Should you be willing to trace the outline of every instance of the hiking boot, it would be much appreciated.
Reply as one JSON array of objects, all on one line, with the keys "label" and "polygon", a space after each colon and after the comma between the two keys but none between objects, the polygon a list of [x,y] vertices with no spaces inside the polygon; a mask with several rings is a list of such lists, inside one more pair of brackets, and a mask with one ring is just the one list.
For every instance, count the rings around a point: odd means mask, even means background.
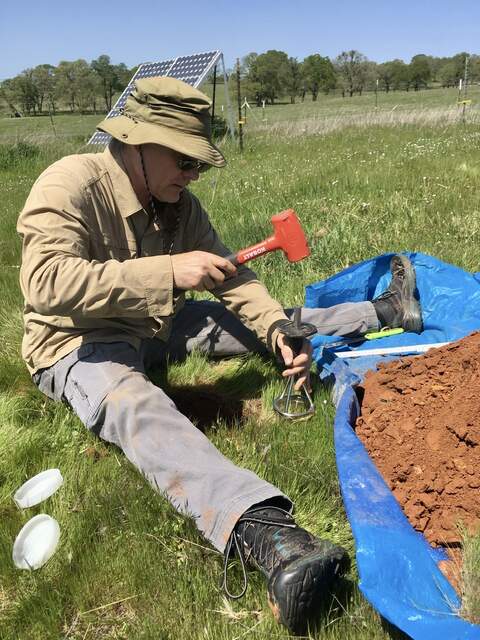
[{"label": "hiking boot", "polygon": [[388,289],[372,301],[380,324],[381,328],[402,328],[407,332],[422,333],[422,320],[420,304],[414,297],[416,282],[414,266],[406,256],[397,254],[392,257],[390,267],[392,279]]},{"label": "hiking boot", "polygon": [[328,541],[317,538],[296,524],[292,516],[286,511],[278,507],[252,507],[240,518],[226,548],[226,562],[234,544],[241,562],[244,574],[244,589],[238,596],[230,594],[226,585],[226,574],[224,574],[224,587],[229,597],[241,597],[246,591],[246,581],[245,562],[250,560],[267,578],[268,601],[276,619],[294,633],[301,634],[307,630],[308,624],[317,613],[322,603],[330,598],[330,590],[336,580],[349,569],[350,563],[347,553],[343,548]]}]

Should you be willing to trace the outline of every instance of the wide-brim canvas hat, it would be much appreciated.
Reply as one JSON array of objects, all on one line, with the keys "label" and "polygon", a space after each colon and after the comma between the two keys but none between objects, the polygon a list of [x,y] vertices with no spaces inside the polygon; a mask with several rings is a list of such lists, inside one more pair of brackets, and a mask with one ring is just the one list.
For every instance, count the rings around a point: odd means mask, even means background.
[{"label": "wide-brim canvas hat", "polygon": [[223,167],[226,163],[224,156],[211,140],[211,118],[210,111],[211,101],[206,95],[189,85],[177,79],[165,77],[143,78],[136,81],[134,89],[127,98],[124,108],[119,116],[106,118],[96,128],[109,134],[114,138],[129,145],[156,144],[170,148],[182,154],[199,160],[215,167]]}]

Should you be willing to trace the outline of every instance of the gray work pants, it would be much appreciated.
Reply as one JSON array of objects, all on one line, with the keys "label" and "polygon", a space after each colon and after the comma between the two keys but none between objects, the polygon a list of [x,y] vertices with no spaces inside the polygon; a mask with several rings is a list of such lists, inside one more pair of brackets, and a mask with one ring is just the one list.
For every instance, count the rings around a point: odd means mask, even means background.
[{"label": "gray work pants", "polygon": [[[51,367],[34,374],[33,379],[43,393],[57,401],[64,401],[73,409],[85,426],[106,441],[116,444],[157,490],[164,494],[179,511],[193,516],[199,530],[218,550],[223,551],[238,518],[251,506],[275,498],[283,498],[287,509],[291,503],[279,490],[250,471],[235,465],[220,453],[202,432],[195,427],[176,407],[173,401],[157,386],[152,383],[146,374],[149,368],[162,365],[168,359],[181,359],[195,348],[215,357],[241,354],[249,351],[266,352],[265,348],[249,330],[218,302],[188,302],[175,319],[170,340],[166,343],[154,339],[144,340],[139,351],[126,342],[84,344]],[[320,333],[346,335],[362,334],[379,326],[372,303],[345,303],[328,309],[302,309],[302,319],[316,325]]]}]

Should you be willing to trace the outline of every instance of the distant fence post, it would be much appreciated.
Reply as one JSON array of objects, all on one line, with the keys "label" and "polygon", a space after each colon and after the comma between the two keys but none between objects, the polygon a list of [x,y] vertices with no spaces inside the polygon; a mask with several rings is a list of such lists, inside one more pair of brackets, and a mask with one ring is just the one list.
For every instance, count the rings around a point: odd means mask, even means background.
[{"label": "distant fence post", "polygon": [[467,54],[465,58],[464,81],[464,86],[463,107],[462,116],[463,124],[467,123],[466,122],[466,116],[465,118],[466,112],[467,99],[468,85],[468,73],[469,55]]},{"label": "distant fence post", "polygon": [[52,127],[54,134],[55,138],[57,138],[57,134],[53,118],[52,113],[50,107],[49,109],[49,116]]},{"label": "distant fence post", "polygon": [[243,129],[242,110],[240,94],[240,62],[238,57],[237,59],[237,67],[236,71],[237,79],[237,91],[238,113],[239,140],[240,151],[243,152]]}]

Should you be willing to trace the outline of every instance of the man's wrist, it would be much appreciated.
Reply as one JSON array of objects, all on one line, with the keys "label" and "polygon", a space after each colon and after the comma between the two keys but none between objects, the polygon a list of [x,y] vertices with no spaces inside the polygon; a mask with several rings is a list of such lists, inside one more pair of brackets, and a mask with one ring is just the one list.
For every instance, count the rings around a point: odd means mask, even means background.
[{"label": "man's wrist", "polygon": [[284,327],[291,322],[288,318],[285,318],[274,321],[270,326],[268,330],[266,339],[267,347],[269,351],[278,357],[280,355],[277,346],[278,336],[280,335],[282,327]]}]

